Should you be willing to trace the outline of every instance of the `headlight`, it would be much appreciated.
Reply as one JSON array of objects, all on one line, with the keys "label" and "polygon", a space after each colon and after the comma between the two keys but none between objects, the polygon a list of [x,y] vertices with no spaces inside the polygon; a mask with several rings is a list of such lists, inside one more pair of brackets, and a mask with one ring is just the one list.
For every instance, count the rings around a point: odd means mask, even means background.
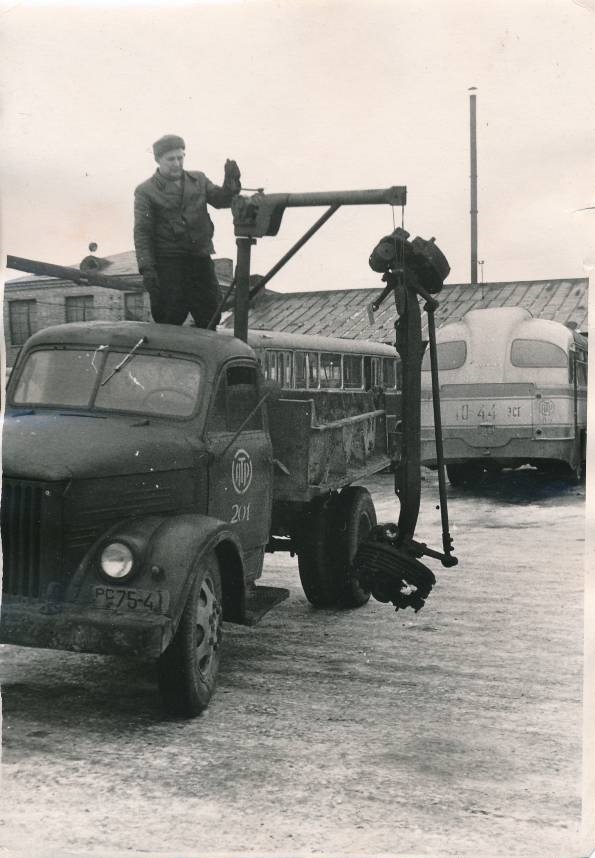
[{"label": "headlight", "polygon": [[130,573],[132,569],[134,561],[134,557],[130,548],[125,544],[121,542],[114,542],[105,546],[101,554],[100,561],[101,568],[105,575],[111,578],[116,579],[126,578]]}]

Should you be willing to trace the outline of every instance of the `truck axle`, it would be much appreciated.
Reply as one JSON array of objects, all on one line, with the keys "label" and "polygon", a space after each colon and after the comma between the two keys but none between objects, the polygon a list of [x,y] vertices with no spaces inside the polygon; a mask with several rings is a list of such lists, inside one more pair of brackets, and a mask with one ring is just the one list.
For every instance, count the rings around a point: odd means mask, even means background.
[{"label": "truck axle", "polygon": [[381,602],[393,602],[396,610],[412,607],[416,613],[422,608],[436,581],[434,574],[403,546],[398,544],[398,529],[393,525],[378,525],[359,547],[354,561],[353,572],[363,588],[371,592],[375,599]]}]

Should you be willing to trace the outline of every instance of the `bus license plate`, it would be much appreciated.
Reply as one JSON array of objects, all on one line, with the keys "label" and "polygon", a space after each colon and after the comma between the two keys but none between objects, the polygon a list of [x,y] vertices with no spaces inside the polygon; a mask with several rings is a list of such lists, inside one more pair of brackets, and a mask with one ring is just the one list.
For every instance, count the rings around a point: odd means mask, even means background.
[{"label": "bus license plate", "polygon": [[158,613],[164,613],[169,608],[169,591],[156,591],[131,588],[120,588],[97,585],[93,587],[95,602],[98,607],[137,611],[152,611]]},{"label": "bus license plate", "polygon": [[459,400],[445,400],[443,406],[444,422],[449,425],[477,426],[483,424],[497,424],[503,426],[526,422],[530,422],[530,404],[525,400],[510,400],[494,402],[473,400],[469,401]]}]

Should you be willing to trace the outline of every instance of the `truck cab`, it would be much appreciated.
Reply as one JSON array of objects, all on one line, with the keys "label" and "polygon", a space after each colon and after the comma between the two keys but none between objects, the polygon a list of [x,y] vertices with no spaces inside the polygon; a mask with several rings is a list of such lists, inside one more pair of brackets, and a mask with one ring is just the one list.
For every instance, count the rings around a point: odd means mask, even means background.
[{"label": "truck cab", "polygon": [[36,333],[24,347],[9,382],[3,436],[3,477],[2,522],[4,567],[1,636],[4,641],[26,645],[161,658],[174,639],[201,565],[219,566],[208,586],[212,591],[196,598],[211,601],[204,618],[205,628],[192,633],[218,639],[221,618],[245,622],[247,592],[260,575],[270,528],[272,496],[272,450],[265,407],[258,407],[262,383],[254,353],[244,342],[208,331],[144,323],[83,323],[58,326]]}]

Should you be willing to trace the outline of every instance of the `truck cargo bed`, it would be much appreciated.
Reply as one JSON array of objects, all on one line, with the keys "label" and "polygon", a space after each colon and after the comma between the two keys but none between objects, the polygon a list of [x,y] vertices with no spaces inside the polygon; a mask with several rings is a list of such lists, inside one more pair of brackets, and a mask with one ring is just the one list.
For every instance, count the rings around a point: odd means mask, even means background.
[{"label": "truck cargo bed", "polygon": [[324,492],[342,487],[385,469],[391,464],[391,453],[388,439],[393,435],[395,417],[382,408],[376,408],[372,394],[363,402],[356,403],[358,410],[349,416],[332,420],[335,410],[332,395],[327,394],[324,398],[283,398],[270,405],[269,422],[274,454],[277,463],[274,480],[274,502],[305,502]]}]

